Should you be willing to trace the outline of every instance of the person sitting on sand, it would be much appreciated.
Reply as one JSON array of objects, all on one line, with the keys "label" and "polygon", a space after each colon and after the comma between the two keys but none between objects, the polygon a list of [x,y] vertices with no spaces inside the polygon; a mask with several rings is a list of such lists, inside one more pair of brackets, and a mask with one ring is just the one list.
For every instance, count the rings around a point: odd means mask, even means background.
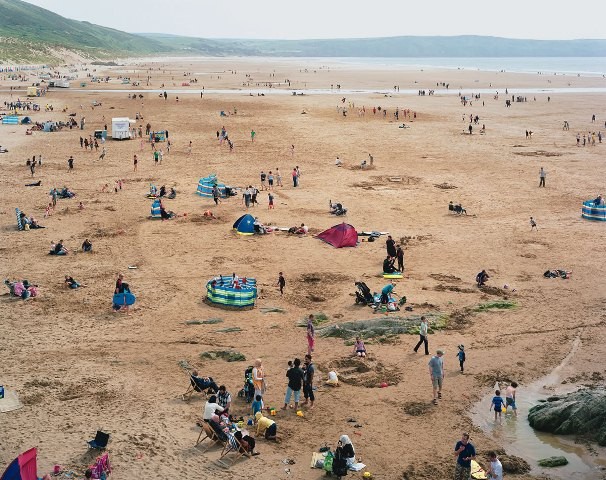
[{"label": "person sitting on sand", "polygon": [[485,270],[483,270],[477,274],[476,278],[477,286],[479,287],[484,286],[486,282],[490,277]]},{"label": "person sitting on sand", "polygon": [[309,229],[303,222],[301,225],[301,226],[296,229],[295,233],[300,235],[304,235],[308,233]]},{"label": "person sitting on sand", "polygon": [[324,383],[327,385],[336,387],[339,386],[338,380],[338,376],[337,372],[333,371],[329,371],[331,372],[328,372],[328,380]]},{"label": "person sitting on sand", "polygon": [[219,392],[219,388],[215,382],[212,377],[203,377],[199,375],[197,370],[193,370],[191,373],[192,380],[195,382],[197,387],[201,390],[207,390],[207,389],[213,393]]},{"label": "person sitting on sand", "polygon": [[337,155],[335,162],[335,166],[340,167],[344,164],[343,163]]},{"label": "person sitting on sand", "polygon": [[204,217],[213,219],[217,219],[217,217],[209,210],[205,210],[203,214]]},{"label": "person sitting on sand", "polygon": [[171,211],[167,211],[165,207],[162,202],[161,200],[160,203],[160,212],[162,220],[162,221],[167,220],[169,220],[176,217],[176,215]]},{"label": "person sitting on sand", "polygon": [[346,461],[348,468],[355,464],[356,460],[355,455],[355,450],[353,445],[350,439],[347,435],[341,435],[338,443],[342,450],[343,457]]},{"label": "person sitting on sand", "polygon": [[53,252],[52,250],[51,254],[58,255],[67,255],[68,251],[64,246],[63,244],[63,240],[60,240],[55,246]]},{"label": "person sitting on sand", "polygon": [[267,230],[265,226],[259,221],[258,217],[255,217],[253,225],[254,229],[254,232],[258,234],[263,234],[267,233]]},{"label": "person sitting on sand", "polygon": [[82,251],[85,252],[92,252],[92,244],[89,240],[88,237],[82,244]]},{"label": "person sitting on sand", "polygon": [[366,349],[364,343],[360,338],[361,337],[356,337],[355,342],[353,348],[353,354],[359,357],[366,357]]},{"label": "person sitting on sand", "polygon": [[166,194],[166,189],[165,185],[160,186],[159,195],[161,197],[164,197]]},{"label": "person sitting on sand", "polygon": [[64,283],[71,289],[76,289],[82,286],[82,287],[86,287],[86,285],[85,284],[81,284],[74,279],[73,277],[67,275],[66,274]]},{"label": "person sitting on sand", "polygon": [[256,436],[264,435],[267,440],[277,440],[277,425],[274,421],[269,418],[263,416],[262,412],[257,412],[255,416],[257,426],[256,429]]},{"label": "person sitting on sand", "polygon": [[603,206],[604,204],[604,200],[602,195],[600,194],[593,200],[594,206]]},{"label": "person sitting on sand", "polygon": [[177,194],[176,189],[173,187],[171,187],[170,192],[168,196],[169,199],[175,199]]},{"label": "person sitting on sand", "polygon": [[386,273],[390,274],[395,272],[396,270],[395,266],[394,265],[395,259],[389,256],[387,256],[383,262],[383,272]]}]

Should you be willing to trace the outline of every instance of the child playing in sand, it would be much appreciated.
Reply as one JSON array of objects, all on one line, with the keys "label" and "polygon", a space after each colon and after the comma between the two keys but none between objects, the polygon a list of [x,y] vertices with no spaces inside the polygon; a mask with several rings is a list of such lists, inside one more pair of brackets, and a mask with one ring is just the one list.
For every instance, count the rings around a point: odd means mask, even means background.
[{"label": "child playing in sand", "polygon": [[499,422],[501,422],[502,416],[502,410],[504,403],[503,399],[502,399],[500,390],[496,390],[495,395],[492,400],[490,409],[494,408],[495,418],[495,422],[497,419],[497,414],[498,416]]},{"label": "child playing in sand", "polygon": [[359,357],[366,357],[366,349],[364,343],[360,338],[361,337],[356,337],[353,350],[354,355],[358,356]]}]

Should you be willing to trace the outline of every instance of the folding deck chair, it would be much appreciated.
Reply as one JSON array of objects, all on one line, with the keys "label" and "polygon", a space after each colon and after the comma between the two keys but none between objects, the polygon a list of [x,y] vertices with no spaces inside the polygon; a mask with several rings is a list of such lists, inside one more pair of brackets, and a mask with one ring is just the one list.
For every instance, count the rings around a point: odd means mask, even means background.
[{"label": "folding deck chair", "polygon": [[194,393],[195,392],[202,394],[206,397],[207,395],[207,388],[203,388],[197,381],[196,377],[189,372],[190,371],[184,370],[188,376],[190,383],[185,393],[181,395],[182,400],[185,401],[189,400]]},{"label": "folding deck chair", "polygon": [[216,444],[220,445],[224,447],[227,444],[219,438],[217,434],[210,425],[210,424],[206,422],[202,422],[202,429],[199,435],[195,445],[196,446],[204,442],[204,440],[208,439],[209,443],[203,451],[205,452],[211,447]]},{"label": "folding deck chair", "polygon": [[[234,464],[236,460],[242,457],[251,457],[250,453],[246,452],[239,440],[231,433],[227,433],[228,438],[228,442],[225,442],[223,450],[220,457],[216,462],[220,464],[225,467],[228,467]],[[233,454],[228,458],[229,453]]]}]

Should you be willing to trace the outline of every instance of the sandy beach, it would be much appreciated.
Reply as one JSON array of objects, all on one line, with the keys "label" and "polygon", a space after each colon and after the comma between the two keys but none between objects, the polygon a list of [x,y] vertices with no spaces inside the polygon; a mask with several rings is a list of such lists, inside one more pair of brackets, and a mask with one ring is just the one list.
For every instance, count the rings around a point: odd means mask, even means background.
[{"label": "sandy beach", "polygon": [[[599,276],[606,266],[600,247],[604,224],[581,219],[581,203],[604,192],[605,143],[576,147],[576,133],[604,132],[606,93],[535,93],[506,109],[504,89],[605,88],[604,78],[429,69],[421,71],[327,65],[321,61],[175,60],[168,62],[136,61],[120,67],[88,67],[91,74],[112,76],[111,83],[91,84],[84,71],[71,87],[36,99],[43,111],[24,113],[36,121],[86,118],[86,127],[25,136],[26,125],[0,125],[0,144],[10,151],[0,155],[2,245],[0,252],[3,279],[26,279],[40,286],[40,297],[26,301],[0,297],[0,384],[17,392],[25,407],[0,415],[0,470],[22,451],[37,445],[39,474],[58,464],[80,474],[95,456],[85,446],[99,428],[111,434],[109,450],[117,479],[159,478],[318,479],[325,473],[310,467],[311,455],[326,443],[334,447],[341,434],[350,435],[359,458],[376,479],[452,479],[454,446],[463,431],[469,431],[482,465],[489,450],[511,453],[497,429],[487,432],[473,425],[469,410],[499,382],[517,381],[520,399],[526,386],[552,371],[579,341],[576,351],[559,376],[567,384],[603,385],[606,366],[605,290]],[[427,363],[430,357],[412,351],[418,335],[401,335],[367,342],[369,359],[357,360],[342,339],[318,336],[313,359],[317,369],[316,406],[299,417],[290,409],[272,417],[278,425],[279,443],[257,440],[258,457],[242,460],[226,470],[216,464],[221,449],[194,447],[205,399],[200,395],[181,401],[189,380],[179,364],[184,361],[228,387],[234,398],[243,385],[245,368],[260,357],[269,378],[265,406],[283,406],[288,360],[306,355],[306,330],[298,325],[311,313],[328,317],[317,328],[348,321],[378,319],[369,307],[355,305],[356,280],[378,292],[388,282],[380,275],[387,237],[338,250],[313,237],[343,220],[361,231],[386,231],[404,246],[406,271],[394,288],[414,309],[389,316],[429,315],[446,320],[446,327],[429,335],[430,351],[446,350],[443,399],[434,407]],[[80,148],[79,137],[111,125],[112,117],[134,117],[138,111],[154,130],[169,130],[172,150],[155,166],[149,142],[106,140],[106,158]],[[240,194],[217,205],[194,194],[199,179],[215,172],[227,186],[260,186],[259,173],[280,170],[284,186],[275,188],[275,209],[268,210],[267,191],[260,192],[259,205],[246,210]],[[206,282],[214,275],[233,273],[258,279],[259,298],[255,309],[240,312],[215,308],[203,303]],[[233,232],[232,223],[246,212],[273,226],[309,225],[310,234],[300,237],[282,232],[244,237]],[[149,220],[151,201],[145,197],[151,183],[177,189],[177,198],[164,203],[179,216],[171,221]],[[138,301],[130,315],[111,313],[111,298],[118,273],[123,273]],[[24,97],[27,83],[0,79],[0,105]],[[73,199],[59,199],[54,214],[44,219],[49,190],[67,186],[77,194]],[[17,232],[14,208],[35,216],[46,229]],[[245,355],[247,361],[233,362],[200,358],[201,352],[233,349]],[[279,81],[272,89],[289,90],[326,89],[319,95],[248,94]],[[400,94],[392,88],[442,90],[441,81],[454,93],[419,96]],[[496,90],[463,107],[456,90]],[[142,98],[128,99],[130,90],[160,90],[191,89],[190,95],[144,93]],[[49,244],[62,239],[71,253],[64,257],[48,256]],[[514,303],[514,308],[475,311],[479,305],[502,300]],[[489,289],[478,290],[473,279],[482,268],[490,274]],[[545,279],[543,273],[551,268],[573,271],[570,279]],[[322,385],[331,368],[343,375],[338,389]],[[329,199],[349,208],[345,218],[329,215]],[[218,143],[215,132],[225,126],[234,150]],[[25,161],[40,154],[44,161],[32,177]],[[251,407],[236,397],[232,412],[246,417]],[[469,215],[457,216],[448,212],[448,202],[462,203]],[[62,281],[67,274],[88,286],[72,291]],[[456,353],[462,343],[467,355],[464,374],[460,373]],[[550,478],[537,469],[505,478]],[[93,242],[93,254],[77,251],[86,237]],[[293,188],[290,172],[300,166],[300,186]],[[280,270],[287,280],[283,297],[276,285]],[[128,76],[140,86],[121,85],[116,76]],[[539,168],[547,171],[546,188],[539,188]],[[374,159],[373,168],[359,168],[370,152]],[[342,95],[335,85],[364,92]],[[469,136],[469,115],[480,117]],[[606,478],[596,471],[573,478]],[[200,95],[203,88],[234,92]],[[262,313],[268,306],[282,309],[284,313]],[[218,317],[220,324],[191,324]],[[134,154],[139,156],[138,172],[132,171]],[[531,231],[529,217],[537,220],[538,231]],[[69,155],[75,159],[72,173],[66,165]],[[122,190],[113,192],[116,180],[123,179]],[[218,219],[201,216],[209,208]],[[41,179],[41,187],[24,187]],[[417,116],[402,118],[403,109]]]}]

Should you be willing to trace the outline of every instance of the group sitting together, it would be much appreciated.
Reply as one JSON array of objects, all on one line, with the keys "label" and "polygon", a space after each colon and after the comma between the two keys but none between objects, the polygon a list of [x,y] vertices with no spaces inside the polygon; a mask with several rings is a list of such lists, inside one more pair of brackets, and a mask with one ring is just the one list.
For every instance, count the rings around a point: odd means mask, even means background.
[{"label": "group sitting together", "polygon": [[9,289],[11,296],[18,297],[25,300],[25,299],[32,298],[38,296],[38,286],[30,284],[28,280],[18,281],[12,282],[7,279],[4,282]]},{"label": "group sitting together", "polygon": [[330,199],[329,202],[329,209],[330,213],[337,216],[341,216],[346,214],[347,213],[347,209],[343,207],[341,203],[334,203],[334,205]]},{"label": "group sitting together", "polygon": [[309,229],[303,222],[299,227],[295,226],[291,227],[288,229],[288,233],[300,235],[304,235],[308,233]]},{"label": "group sitting together", "polygon": [[66,255],[68,254],[68,250],[63,244],[63,240],[60,240],[59,242],[55,244],[52,240],[49,253],[51,255]]},{"label": "group sitting together", "polygon": [[233,273],[231,281],[226,284],[222,276],[217,276],[219,277],[213,279],[211,283],[211,288],[215,288],[218,286],[228,286],[235,289],[240,289],[247,286],[248,282],[246,277],[240,277]]},{"label": "group sitting together", "polygon": [[37,220],[33,217],[29,217],[23,212],[19,213],[19,218],[22,225],[23,225],[24,230],[45,228],[46,227],[40,225]]},{"label": "group sitting together", "polygon": [[456,205],[451,201],[450,200],[449,207],[449,211],[454,213],[458,215],[464,214],[467,215],[466,209],[463,208],[461,204],[456,204]]},{"label": "group sitting together", "polygon": [[593,201],[594,206],[604,206],[605,203],[604,200],[603,196],[601,194],[597,196]]},{"label": "group sitting together", "polygon": [[177,193],[175,188],[171,187],[169,194],[167,196],[166,190],[166,186],[162,185],[158,191],[155,185],[151,184],[149,193],[146,197],[151,198],[165,197],[169,199],[175,199]]}]

